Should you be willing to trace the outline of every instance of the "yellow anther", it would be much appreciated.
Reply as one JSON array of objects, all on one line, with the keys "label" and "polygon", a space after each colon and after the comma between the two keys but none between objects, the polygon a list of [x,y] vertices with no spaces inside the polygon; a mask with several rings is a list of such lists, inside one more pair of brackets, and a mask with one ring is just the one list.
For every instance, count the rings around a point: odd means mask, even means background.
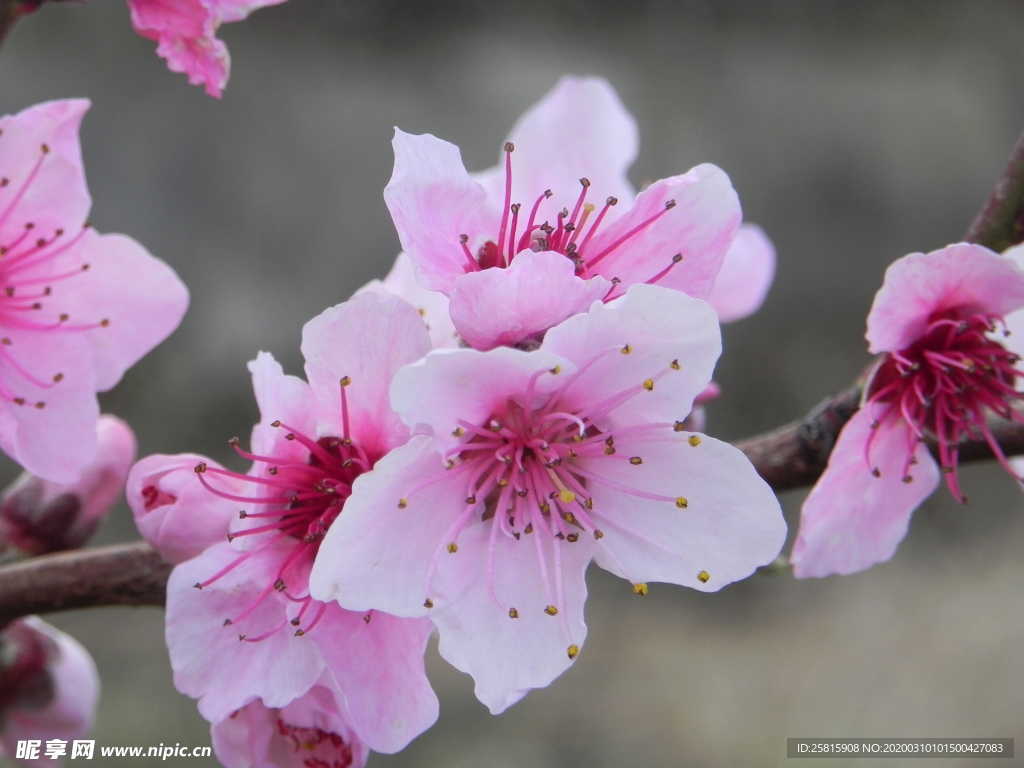
[{"label": "yellow anther", "polygon": [[881,475],[880,469],[876,468],[871,469],[871,473],[875,478],[879,478]]},{"label": "yellow anther", "polygon": [[464,434],[464,430],[460,427],[455,427],[457,428],[451,432],[452,436],[456,437],[460,437]]},{"label": "yellow anther", "polygon": [[549,514],[550,512],[550,507],[551,506],[546,503],[541,503],[540,508],[541,512],[545,514]]},{"label": "yellow anther", "polygon": [[584,503],[584,506],[589,510],[593,510],[593,499],[588,497]]},{"label": "yellow anther", "polygon": [[583,209],[588,212],[592,212],[596,209],[595,208],[594,204],[590,203],[586,203],[583,205]]},{"label": "yellow anther", "polygon": [[567,504],[572,503],[575,499],[575,495],[573,492],[566,489],[564,489],[560,492],[559,497],[562,502]]},{"label": "yellow anther", "polygon": [[710,578],[710,574],[706,571],[699,571],[697,578],[703,583],[708,582]]},{"label": "yellow anther", "polygon": [[345,387],[351,384],[351,377],[347,376],[342,377],[339,382],[341,387]]},{"label": "yellow anther", "polygon": [[675,501],[676,506],[681,509],[684,509],[688,507],[688,500],[684,497],[677,497]]},{"label": "yellow anther", "polygon": [[407,506],[407,500],[403,498],[399,500],[398,505],[397,504],[398,509],[405,509]]},{"label": "yellow anther", "polygon": [[675,432],[680,432],[685,431],[685,421],[676,421],[673,428]]},{"label": "yellow anther", "polygon": [[630,464],[635,465],[641,465],[642,463],[642,458],[638,456],[634,456],[629,459]]},{"label": "yellow anther", "polygon": [[557,615],[558,611],[557,607],[553,605],[549,605],[545,607],[544,612],[549,615],[553,616]]},{"label": "yellow anther", "polygon": [[651,379],[646,379],[643,385],[644,389],[648,391],[653,391],[654,387],[654,381]]},{"label": "yellow anther", "polygon": [[604,450],[605,455],[612,455],[616,452],[615,448],[611,446],[607,446]]},{"label": "yellow anther", "polygon": [[563,518],[567,523],[571,524],[575,524],[575,519],[572,513],[567,513],[564,514]]},{"label": "yellow anther", "polygon": [[632,350],[631,346],[627,343],[625,346],[621,348],[622,355],[623,354],[629,354]]},{"label": "yellow anther", "polygon": [[454,542],[450,542],[447,546],[447,551],[450,553],[456,553],[458,550],[458,545]]},{"label": "yellow anther", "polygon": [[578,539],[579,537],[577,533],[571,533],[566,536],[567,541],[571,543],[575,543]]},{"label": "yellow anther", "polygon": [[500,487],[506,487],[508,484],[508,480],[504,478],[501,479],[497,481],[497,485]]},{"label": "yellow anther", "polygon": [[532,522],[528,524],[524,530],[524,533],[529,534],[533,533],[533,527]]},{"label": "yellow anther", "polygon": [[556,366],[548,370],[551,374],[556,375],[560,373],[561,369],[560,365],[556,365]]},{"label": "yellow anther", "polygon": [[674,359],[670,364],[670,368],[674,370],[680,370],[681,367],[678,361],[678,359]]},{"label": "yellow anther", "polygon": [[693,447],[697,447],[701,442],[701,438],[697,435],[691,435],[688,439],[689,444]]},{"label": "yellow anther", "polygon": [[902,478],[902,482],[906,484],[913,482],[913,478],[911,475],[907,475]]},{"label": "yellow anther", "polygon": [[594,539],[597,540],[601,539],[604,535],[603,532],[598,529],[595,529],[593,533]]},{"label": "yellow anther", "polygon": [[429,598],[427,598],[424,602],[423,606],[428,609],[430,609],[434,607],[434,605],[433,601]]},{"label": "yellow anther", "polygon": [[477,500],[476,499],[475,495],[472,495],[467,497],[465,502],[468,506],[469,505],[475,504]]},{"label": "yellow anther", "polygon": [[508,614],[510,618],[515,619],[519,618],[519,613],[517,609],[513,607],[514,608],[510,608]]},{"label": "yellow anther", "polygon": [[633,585],[633,592],[638,595],[645,596],[648,594],[648,584],[640,582]]},{"label": "yellow anther", "polygon": [[579,647],[574,644],[568,647],[567,652],[568,656],[572,661],[577,656],[579,652]]}]

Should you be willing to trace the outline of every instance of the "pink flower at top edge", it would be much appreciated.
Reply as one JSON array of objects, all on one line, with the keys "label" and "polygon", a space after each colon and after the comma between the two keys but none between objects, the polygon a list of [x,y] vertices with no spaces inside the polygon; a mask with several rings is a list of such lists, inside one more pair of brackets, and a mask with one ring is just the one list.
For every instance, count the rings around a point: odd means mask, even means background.
[{"label": "pink flower at top edge", "polygon": [[353,610],[377,609],[408,617],[430,616],[440,631],[440,652],[452,665],[474,676],[477,697],[498,714],[532,689],[547,685],[571,664],[584,642],[584,572],[590,560],[631,581],[637,594],[646,594],[648,581],[664,581],[713,592],[773,559],[785,540],[785,526],[777,500],[744,456],[730,445],[687,431],[682,424],[696,395],[706,388],[721,347],[717,318],[708,304],[664,288],[638,285],[608,305],[600,303],[549,331],[537,352],[502,347],[485,352],[467,349],[437,351],[398,372],[391,389],[392,403],[405,422],[422,432],[357,479],[345,511],[328,533],[310,579],[311,594]]},{"label": "pink flower at top edge", "polygon": [[[1014,353],[1019,357],[1024,358],[1024,310],[1007,313],[1005,317],[1005,328],[1009,335],[1005,338],[1004,344],[1006,348]],[[1005,251],[1004,256],[1011,259],[1018,267],[1024,270],[1024,245],[1017,245]],[[1024,457],[1017,457],[1010,460],[1011,465],[1018,476],[1024,477]],[[1024,379],[1017,378],[1016,387],[1019,391],[1024,390]]]},{"label": "pink flower at top edge", "polygon": [[133,28],[142,36],[158,41],[157,55],[166,60],[170,71],[187,74],[190,85],[203,85],[210,96],[220,98],[229,78],[230,61],[226,45],[215,36],[220,24],[243,20],[253,11],[263,7],[281,3],[285,0],[128,0]]},{"label": "pink flower at top edge", "polygon": [[188,304],[187,290],[171,269],[126,235],[100,235],[86,224],[91,202],[86,186],[78,137],[79,124],[90,104],[86,100],[46,102],[0,120],[0,314],[0,447],[32,474],[55,483],[72,485],[95,456],[99,410],[95,392],[109,390],[120,380],[124,372],[177,328]]},{"label": "pink flower at top edge", "polygon": [[344,699],[338,694],[329,680],[323,679],[302,696],[281,708],[268,708],[259,700],[253,701],[223,720],[211,726],[212,745],[216,756],[226,768],[361,768],[367,763],[369,749],[359,738],[345,714]]},{"label": "pink flower at top edge", "polygon": [[[425,619],[401,619],[376,611],[351,612],[310,598],[307,578],[324,536],[345,508],[353,481],[408,438],[408,429],[391,410],[386,393],[396,370],[421,358],[430,349],[426,328],[416,310],[399,298],[363,294],[325,312],[305,325],[302,345],[308,381],[286,375],[270,355],[262,352],[250,366],[261,417],[246,452],[232,439],[236,452],[253,463],[248,474],[233,473],[199,457],[151,457],[139,463],[128,482],[128,496],[144,536],[179,561],[200,548],[198,555],[178,565],[169,578],[167,604],[167,639],[177,689],[198,699],[201,714],[217,724],[258,696],[267,708],[279,709],[302,696],[326,673],[343,695],[347,714],[362,741],[381,753],[398,751],[436,720],[439,704],[425,676],[423,656],[432,625]],[[195,531],[200,541],[190,546],[187,538]]]},{"label": "pink flower at top edge", "polygon": [[[890,559],[906,533],[913,510],[935,490],[942,476],[955,499],[964,501],[957,474],[959,441],[968,438],[987,440],[1002,464],[1016,477],[984,422],[988,411],[1024,423],[1016,409],[1019,356],[1003,343],[1004,317],[1024,307],[1024,273],[1013,260],[977,245],[957,244],[926,254],[909,254],[889,266],[866,323],[870,352],[884,355],[868,385],[863,406],[841,431],[827,468],[803,505],[799,532],[790,558],[797,578],[853,573]],[[936,441],[940,462],[936,462],[923,442],[927,439]]]},{"label": "pink flower at top edge", "polygon": [[[0,634],[0,646],[6,666],[0,666],[0,754],[15,757],[18,740],[41,740],[58,739],[69,741],[80,738],[91,729],[99,696],[100,682],[93,660],[85,649],[73,638],[35,617],[26,617],[7,626]],[[19,762],[26,765],[54,765],[57,761],[47,758],[40,749],[40,759]]]},{"label": "pink flower at top edge", "polygon": [[78,548],[85,544],[122,494],[127,476],[136,456],[136,444],[133,432],[125,422],[111,415],[102,415],[97,422],[97,457],[83,470],[81,479],[73,485],[62,485],[46,481],[25,472],[0,496],[0,554],[8,546],[26,555],[37,555]]},{"label": "pink flower at top edge", "polygon": [[395,131],[395,170],[384,194],[405,251],[413,261],[421,285],[451,297],[451,317],[462,338],[480,350],[537,337],[562,320],[587,309],[594,300],[612,301],[633,284],[653,283],[706,299],[741,222],[740,204],[726,174],[714,165],[701,165],[682,175],[663,179],[636,196],[625,174],[637,153],[637,128],[610,85],[605,80],[566,78],[517,122],[506,145],[502,165],[472,178],[464,168],[458,148],[430,135],[417,136]]}]

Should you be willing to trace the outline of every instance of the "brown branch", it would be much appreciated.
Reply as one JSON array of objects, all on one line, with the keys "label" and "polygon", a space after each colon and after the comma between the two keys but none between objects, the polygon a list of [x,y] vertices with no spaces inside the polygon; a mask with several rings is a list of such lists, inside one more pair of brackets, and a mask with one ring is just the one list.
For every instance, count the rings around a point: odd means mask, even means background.
[{"label": "brown branch", "polygon": [[79,608],[112,605],[164,605],[166,585],[172,566],[164,560],[146,543],[139,542],[86,549],[41,556],[0,567],[0,627],[20,616]]},{"label": "brown branch", "polygon": [[980,244],[998,252],[1002,252],[1009,247],[1024,240],[1024,133],[1022,133],[1004,169],[988,199],[972,223],[965,236],[964,241]]}]

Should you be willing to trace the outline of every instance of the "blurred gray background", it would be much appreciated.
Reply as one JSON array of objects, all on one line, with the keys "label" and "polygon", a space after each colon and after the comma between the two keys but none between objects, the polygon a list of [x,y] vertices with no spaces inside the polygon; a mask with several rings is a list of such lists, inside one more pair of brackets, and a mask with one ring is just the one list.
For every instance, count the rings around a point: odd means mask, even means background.
[{"label": "blurred gray background", "polygon": [[[231,82],[221,103],[166,69],[150,42],[132,33],[124,0],[92,0],[52,6],[21,22],[0,51],[0,114],[51,98],[89,96],[94,104],[81,135],[98,230],[130,233],[175,267],[192,291],[192,308],[176,335],[132,370],[102,404],[135,426],[143,453],[195,451],[230,461],[227,438],[247,434],[256,414],[244,363],[264,348],[298,374],[301,324],[387,270],[399,246],[380,194],[390,175],[392,125],[457,142],[471,170],[492,165],[513,119],[568,73],[605,75],[640,122],[643,149],[631,176],[638,184],[712,161],[729,171],[749,220],[763,225],[779,249],[778,279],[761,314],[725,329],[725,351],[717,376],[726,394],[711,406],[709,432],[732,440],[795,418],[850,380],[865,363],[864,318],[887,263],[910,251],[935,249],[960,238],[998,174],[1024,122],[1024,3],[1016,2],[850,2],[846,0],[586,0],[478,2],[467,0],[293,0],[221,29],[234,61]],[[910,534],[893,561],[857,576],[806,581],[759,575],[711,596],[655,584],[646,599],[598,569],[591,570],[587,647],[567,674],[495,719],[473,698],[471,681],[430,653],[429,667],[443,706],[439,724],[398,756],[372,756],[371,767],[783,766],[790,736],[1009,736],[1024,748],[1024,496],[999,469],[984,465],[964,471],[963,483],[974,504],[961,508],[940,492],[915,515]],[[100,745],[209,744],[206,725],[171,683],[159,610],[104,609],[53,617],[89,647],[102,671],[104,692],[94,736]],[[101,531],[97,544],[135,538],[129,512],[122,505]],[[978,762],[903,760],[892,765],[974,765]],[[782,499],[793,521],[803,495]],[[199,766],[213,761],[172,759],[164,764]],[[829,768],[868,763],[830,759]],[[1024,765],[1024,757],[982,765]]]}]

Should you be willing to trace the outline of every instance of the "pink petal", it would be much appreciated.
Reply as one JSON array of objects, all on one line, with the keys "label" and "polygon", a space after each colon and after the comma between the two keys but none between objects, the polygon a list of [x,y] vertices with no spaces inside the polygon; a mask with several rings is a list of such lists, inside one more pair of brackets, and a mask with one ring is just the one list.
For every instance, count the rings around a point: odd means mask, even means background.
[{"label": "pink petal", "polygon": [[415,307],[423,319],[430,337],[432,349],[453,348],[458,346],[458,335],[449,315],[449,300],[442,292],[425,290],[416,279],[413,265],[408,255],[402,252],[397,257],[393,267],[383,281],[377,280],[372,281],[358,290],[356,294],[367,292],[378,296],[397,295]]},{"label": "pink petal", "polygon": [[[393,145],[395,154],[394,172],[384,192],[384,197],[391,214],[403,247],[415,266],[418,280],[426,288],[450,295],[456,278],[470,267],[460,245],[460,234],[478,238],[485,230],[496,238],[498,231],[497,219],[485,212],[486,193],[480,185],[471,180],[464,167],[458,147],[429,135],[411,135],[396,129]],[[471,249],[479,247],[483,242],[470,241]]]},{"label": "pink petal", "polygon": [[324,656],[328,669],[344,697],[355,731],[376,752],[396,753],[436,722],[440,706],[425,674],[424,655],[433,626],[429,619],[402,619],[380,612],[350,612],[332,604],[309,637]]},{"label": "pink petal", "polygon": [[207,0],[211,7],[215,9],[216,14],[222,23],[236,22],[247,18],[249,14],[258,9],[283,3],[286,0]]},{"label": "pink petal", "polygon": [[312,765],[341,766],[348,768],[362,768],[367,761],[369,750],[354,732],[329,681],[322,681],[308,692],[281,709],[269,709],[259,700],[253,701],[227,718],[211,726],[211,738],[214,751],[219,761],[228,768],[308,768]]},{"label": "pink petal", "polygon": [[[135,464],[128,476],[125,493],[137,527],[144,539],[168,561],[177,564],[198,556],[210,546],[224,541],[231,522],[238,516],[238,503],[220,498],[207,490],[200,482],[194,469],[201,462],[219,470],[223,468],[215,462],[197,454],[181,454],[174,456],[156,454],[145,457]],[[218,485],[241,495],[249,490],[244,485],[219,476]]]},{"label": "pink petal", "polygon": [[587,485],[593,499],[592,515],[604,536],[599,542],[596,557],[598,565],[632,582],[668,582],[710,592],[749,576],[758,567],[773,561],[786,539],[786,526],[777,498],[740,451],[717,439],[686,432],[674,432],[670,426],[664,434],[644,433],[614,437],[618,454],[642,458],[642,464],[599,458],[577,461],[583,469],[620,486],[683,501],[677,502],[645,499],[595,481]]},{"label": "pink petal", "polygon": [[[871,433],[872,416],[866,408],[858,412],[844,427],[829,460],[827,469],[804,502],[798,535],[790,559],[798,578],[854,573],[890,559],[907,532],[911,514],[937,487],[940,477],[938,466],[925,447],[917,443],[905,425],[889,420],[878,427],[871,446],[869,467],[865,447]],[[910,467],[914,482],[902,482],[909,446],[913,446],[917,466]],[[880,477],[872,477],[871,468],[880,470]]]},{"label": "pink petal", "polygon": [[[711,292],[725,256],[736,236],[742,217],[738,198],[727,175],[716,166],[705,164],[691,169],[687,174],[657,181],[638,196],[632,209],[610,224],[601,228],[590,243],[582,248],[580,254],[588,266],[589,273],[621,279],[623,288],[652,280],[669,267],[669,272],[657,280],[658,285],[680,291],[696,298],[706,298]],[[658,218],[636,234],[617,245],[632,230],[662,212]],[[673,200],[676,206],[665,212],[666,204]],[[675,255],[683,256],[679,263],[672,262]]]},{"label": "pink petal", "polygon": [[395,410],[414,433],[432,433],[441,451],[447,451],[461,443],[461,432],[454,434],[462,420],[471,424],[481,424],[511,397],[518,401],[523,397],[530,379],[536,372],[553,371],[553,375],[541,375],[534,388],[537,393],[548,392],[557,387],[574,369],[568,360],[541,350],[529,352],[507,347],[499,347],[484,353],[468,349],[444,350],[430,353],[424,360],[402,369],[396,374],[391,387],[391,403]]},{"label": "pink petal", "polygon": [[[639,142],[637,125],[610,84],[605,79],[565,77],[546,95],[519,118],[507,139],[514,143],[512,202],[520,202],[529,210],[536,198],[548,188],[555,194],[545,207],[555,211],[567,206],[571,211],[581,191],[580,178],[586,178],[592,183],[586,199],[600,205],[609,195],[619,199],[619,207],[608,212],[608,220],[627,209],[636,194],[626,174],[638,154]],[[496,167],[479,175],[478,179],[487,189],[489,202],[500,210],[504,204],[505,158],[503,153]]]},{"label": "pink petal", "polygon": [[[287,435],[294,430],[311,437],[317,437],[317,428],[315,398],[309,385],[300,378],[284,374],[283,369],[270,353],[260,352],[255,359],[247,364],[252,377],[254,394],[261,413],[261,421],[253,427],[251,442],[253,454],[273,456],[283,463],[291,462],[306,464],[309,450],[297,440],[288,440]],[[271,426],[276,421],[282,425],[278,427]],[[263,473],[267,469],[261,465]]]},{"label": "pink petal", "polygon": [[[568,649],[574,644],[578,653],[587,635],[582,611],[587,594],[584,573],[594,551],[594,542],[583,536],[576,544],[560,546],[561,567],[557,569],[550,547],[545,545],[549,584],[545,589],[533,536],[545,535],[538,531],[517,539],[498,534],[494,552],[493,579],[495,602],[488,589],[487,554],[491,525],[476,525],[463,531],[458,540],[459,551],[453,555],[445,554],[444,568],[438,570],[438,593],[462,591],[457,602],[439,601],[431,616],[440,633],[439,653],[451,664],[474,678],[476,697],[497,715],[523,697],[528,690],[546,687],[572,664]],[[551,616],[544,609],[555,602],[559,607],[559,615]],[[557,596],[555,573],[560,571],[562,599]],[[518,612],[518,618],[509,618],[512,607]]]},{"label": "pink petal", "polygon": [[761,228],[755,225],[745,224],[740,227],[735,240],[727,253],[712,290],[707,300],[717,312],[721,323],[728,323],[743,319],[755,313],[763,303],[774,277],[776,260],[775,248]]},{"label": "pink petal", "polygon": [[[12,755],[16,753],[17,741],[28,739],[60,739],[68,741],[82,737],[92,728],[100,691],[100,680],[94,663],[88,652],[76,639],[33,616],[21,620],[37,631],[45,635],[56,644],[56,657],[49,668],[56,692],[53,700],[42,709],[16,708],[5,711],[5,721],[0,726],[0,746]],[[52,764],[54,760],[42,758],[38,764]]]},{"label": "pink petal", "polygon": [[131,238],[118,234],[101,235],[90,229],[68,256],[76,266],[84,261],[90,268],[74,278],[54,284],[52,305],[70,316],[69,324],[81,323],[94,324],[107,319],[108,324],[87,330],[83,334],[94,350],[98,391],[107,391],[118,383],[125,371],[170,335],[180,323],[188,306],[189,296],[187,289],[172,269]]},{"label": "pink petal", "polygon": [[[96,423],[99,416],[92,351],[79,334],[60,334],[46,331],[3,328],[3,337],[11,342],[0,347],[0,391],[4,395],[0,401],[0,444],[5,452],[31,473],[52,482],[68,485],[78,481],[83,467],[94,459],[96,448]],[[27,371],[33,379],[26,378],[20,371]],[[25,404],[18,405],[14,398],[21,398]],[[59,382],[53,383],[58,374],[62,376]]]},{"label": "pink petal", "polygon": [[85,222],[92,202],[87,189],[78,137],[79,125],[91,105],[87,99],[42,102],[15,115],[0,118],[0,235],[0,245],[7,245],[23,233],[26,223],[34,224],[33,235],[50,239],[58,228],[76,232]]},{"label": "pink petal", "polygon": [[484,350],[503,345],[509,346],[547,330],[569,317],[587,310],[593,302],[602,300],[613,286],[610,282],[600,277],[583,280],[576,276],[573,262],[557,252],[534,252],[527,250],[517,255],[508,269],[493,268],[463,275],[457,279],[451,297],[451,318],[461,337],[472,347]]},{"label": "pink petal", "polygon": [[[588,313],[573,317],[547,333],[541,350],[570,360],[586,372],[564,395],[578,412],[586,412],[607,399],[631,388],[639,393],[613,410],[607,417],[609,424],[630,425],[683,420],[689,412],[693,401],[710,382],[714,365],[721,351],[720,333],[716,314],[707,303],[690,298],[678,292],[655,286],[632,286],[625,296],[606,305],[595,304]],[[650,391],[639,391],[649,378],[654,386]]]},{"label": "pink petal", "polygon": [[[389,404],[388,387],[399,368],[421,359],[430,349],[430,340],[421,318],[412,305],[394,295],[382,298],[362,293],[349,301],[327,310],[306,324],[303,330],[302,351],[306,361],[306,374],[316,398],[321,434],[352,437],[374,460],[407,440],[409,432]],[[344,388],[350,433],[343,435],[341,400],[342,388],[339,383],[344,378],[349,382]]]},{"label": "pink petal", "polygon": [[[323,658],[307,636],[296,637],[294,627],[285,622],[287,599],[273,589],[251,614],[235,624],[224,626],[225,619],[237,617],[277,576],[277,571],[289,551],[285,543],[249,557],[223,577],[200,590],[195,588],[240,556],[227,542],[212,546],[201,555],[174,568],[167,588],[166,637],[177,689],[197,699],[200,713],[211,722],[222,720],[257,696],[269,707],[282,707],[307,691],[316,682],[324,668]],[[239,634],[260,635],[282,623],[277,632],[257,642],[239,641]]]},{"label": "pink petal", "polygon": [[1014,261],[978,245],[960,243],[927,254],[914,253],[897,260],[887,268],[883,285],[876,296],[867,320],[867,337],[870,353],[903,350],[922,335],[933,313],[957,308],[963,312],[1005,315],[1024,306],[1024,272]]},{"label": "pink petal", "polygon": [[[373,608],[398,616],[419,618],[429,613],[424,606],[427,570],[436,551],[445,545],[444,537],[465,506],[465,481],[457,476],[444,478],[444,466],[433,441],[424,436],[415,436],[404,446],[393,451],[376,464],[373,471],[358,477],[343,511],[327,533],[313,567],[309,583],[310,594],[316,599],[326,601],[336,600],[345,609],[364,612]],[[398,509],[399,502],[416,486],[433,479],[441,481],[420,490],[404,509]],[[456,595],[431,595],[434,600],[455,599]]]}]

